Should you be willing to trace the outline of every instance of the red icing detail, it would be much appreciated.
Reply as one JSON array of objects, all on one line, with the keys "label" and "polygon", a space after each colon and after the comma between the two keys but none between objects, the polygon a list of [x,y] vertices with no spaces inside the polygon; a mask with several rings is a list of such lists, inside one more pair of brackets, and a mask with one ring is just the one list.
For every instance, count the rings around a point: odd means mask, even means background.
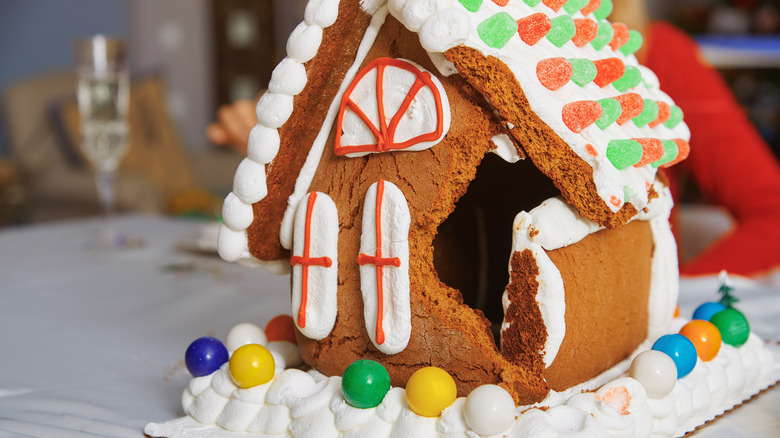
[{"label": "red icing detail", "polygon": [[598,26],[596,22],[587,18],[579,18],[574,20],[576,30],[575,35],[572,39],[572,42],[578,47],[582,47],[593,40],[597,36],[598,30]]},{"label": "red icing detail", "polygon": [[332,266],[332,260],[328,257],[310,257],[309,253],[310,249],[311,235],[311,221],[317,195],[316,192],[312,192],[308,198],[305,225],[303,256],[291,256],[290,263],[294,266],[298,264],[302,265],[301,301],[297,318],[298,326],[302,328],[306,327],[306,309],[309,289],[308,284],[308,270],[309,266],[314,265],[328,267]]},{"label": "red icing detail", "polygon": [[613,50],[617,50],[628,42],[630,35],[628,27],[622,23],[612,23],[613,33],[613,38],[609,44],[610,48]]},{"label": "red icing detail", "polygon": [[632,140],[635,140],[641,144],[643,151],[642,157],[638,163],[634,164],[634,167],[641,167],[656,161],[663,157],[664,151],[663,143],[659,139],[651,138],[635,138]]},{"label": "red icing detail", "polygon": [[573,72],[573,68],[571,64],[566,58],[560,57],[545,59],[539,62],[536,69],[538,79],[539,79],[543,86],[551,90],[555,90],[568,83],[571,78]]},{"label": "red icing detail", "polygon": [[602,114],[602,109],[601,104],[595,101],[579,101],[566,104],[563,108],[562,113],[562,118],[567,127],[574,132],[578,133],[598,120]]},{"label": "red icing detail", "polygon": [[503,7],[507,5],[509,1],[510,0],[491,0],[497,5]]},{"label": "red icing detail", "polygon": [[597,69],[597,74],[594,82],[600,87],[604,87],[612,83],[622,77],[625,72],[625,64],[618,58],[607,58],[605,59],[593,61]]},{"label": "red icing detail", "polygon": [[640,114],[644,107],[644,100],[638,93],[628,93],[614,97],[620,103],[622,111],[621,116],[615,121],[620,125],[622,125]]},{"label": "red icing detail", "polygon": [[398,257],[386,258],[382,258],[382,228],[381,223],[382,209],[382,205],[384,197],[384,180],[379,180],[377,184],[375,221],[376,225],[376,256],[370,256],[362,253],[358,255],[357,260],[360,265],[372,264],[376,266],[377,280],[377,302],[376,343],[383,344],[385,340],[385,335],[383,327],[384,294],[383,283],[383,267],[388,265],[398,267],[402,264]]},{"label": "red icing detail", "polygon": [[619,207],[622,205],[622,201],[617,197],[613,195],[613,196],[610,197],[610,203],[615,206],[618,207]]},{"label": "red icing detail", "polygon": [[588,4],[579,11],[584,15],[587,15],[593,12],[598,9],[601,5],[602,1],[600,0],[590,0]]},{"label": "red icing detail", "polygon": [[[403,60],[390,58],[377,58],[362,69],[357,75],[345,92],[338,115],[335,143],[335,154],[340,155],[358,152],[379,152],[404,149],[419,143],[438,139],[443,131],[444,123],[442,97],[430,74],[420,70],[413,65]],[[403,116],[409,108],[416,95],[424,87],[429,88],[433,95],[436,107],[436,115],[437,119],[436,128],[433,132],[422,134],[400,143],[394,142],[395,132]],[[414,74],[417,78],[398,110],[392,117],[389,123],[384,112],[384,92],[383,83],[384,71],[387,66],[403,69]],[[376,88],[377,105],[379,114],[379,127],[374,126],[367,115],[351,99],[351,95],[358,83],[373,69],[377,69]],[[376,144],[341,146],[341,140],[344,114],[347,108],[353,111],[373,133]]]},{"label": "red icing detail", "polygon": [[671,114],[671,110],[670,106],[666,103],[661,101],[656,101],[659,109],[658,117],[654,120],[648,123],[649,128],[653,128],[660,124],[666,122],[670,118]]},{"label": "red icing detail", "polygon": [[554,11],[556,12],[569,0],[543,0],[543,3],[549,7]]},{"label": "red icing detail", "polygon": [[678,163],[688,157],[690,150],[690,146],[688,142],[682,139],[672,139],[677,144],[678,150],[678,154],[676,158],[670,162],[662,165],[661,168],[666,168]]},{"label": "red icing detail", "polygon": [[518,26],[518,33],[521,39],[528,45],[534,45],[550,31],[551,27],[551,22],[549,17],[543,13],[537,13],[528,16],[521,19],[517,20]]},{"label": "red icing detail", "polygon": [[629,392],[626,387],[620,386],[611,388],[602,396],[596,395],[596,398],[612,408],[621,415],[627,415],[630,413],[628,409],[631,401],[631,397]]},{"label": "red icing detail", "polygon": [[593,146],[592,144],[586,144],[585,148],[587,153],[592,156],[595,157],[599,156],[597,151]]}]

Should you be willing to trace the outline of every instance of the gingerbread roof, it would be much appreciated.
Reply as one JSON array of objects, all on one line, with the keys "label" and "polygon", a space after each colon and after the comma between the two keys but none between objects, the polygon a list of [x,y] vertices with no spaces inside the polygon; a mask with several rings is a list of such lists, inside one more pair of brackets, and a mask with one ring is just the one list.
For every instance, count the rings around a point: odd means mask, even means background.
[{"label": "gingerbread roof", "polygon": [[[367,29],[350,53],[333,57],[353,66],[345,72],[335,98],[320,107],[326,112],[324,126],[312,143],[286,205],[279,235],[282,246],[290,249],[293,209],[306,194],[324,148],[342,146],[341,134],[344,130],[347,146],[360,146],[357,155],[407,147],[402,141],[394,143],[376,135],[375,147],[343,117],[345,97],[366,72],[355,59],[364,58],[389,13],[417,36],[442,77],[460,73],[491,104],[513,140],[523,148],[537,167],[557,182],[575,175],[574,179],[559,185],[565,198],[585,216],[607,227],[622,224],[646,206],[657,171],[686,157],[690,135],[679,108],[661,89],[653,72],[638,64],[634,53],[642,46],[641,35],[621,24],[604,20],[611,10],[611,0],[364,0],[359,3],[365,16],[356,16],[350,21],[340,16],[346,9],[340,0],[309,1],[303,21],[289,37],[287,57],[276,67],[267,92],[257,105],[258,124],[250,135],[248,155],[236,172],[233,191],[226,199],[223,211],[224,224],[220,232],[220,255],[227,260],[255,264],[259,261],[249,253],[246,231],[256,216],[264,213],[255,204],[267,197],[266,166],[286,166],[274,161],[281,143],[279,132],[295,109],[294,100],[330,66],[316,62],[319,53],[339,49],[321,44],[324,32],[335,25],[355,24],[341,32],[345,39],[359,26]],[[579,164],[572,167],[551,156],[553,142],[565,146],[554,154],[570,157]],[[426,138],[429,148],[446,133],[447,116],[442,126],[429,122],[444,131]],[[534,135],[533,127],[538,120],[551,131],[547,136]],[[335,124],[338,144],[325,144]],[[425,84],[424,89],[437,102],[435,84]],[[288,262],[270,262],[270,267],[286,271]],[[445,104],[436,111],[446,112]]]}]

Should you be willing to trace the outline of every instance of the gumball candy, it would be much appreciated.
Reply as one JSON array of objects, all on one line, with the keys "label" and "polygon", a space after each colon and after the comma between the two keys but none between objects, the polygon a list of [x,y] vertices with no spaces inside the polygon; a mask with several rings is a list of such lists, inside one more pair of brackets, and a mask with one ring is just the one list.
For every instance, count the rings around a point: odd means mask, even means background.
[{"label": "gumball candy", "polygon": [[472,430],[478,434],[484,436],[496,435],[509,429],[515,420],[515,407],[513,398],[506,390],[496,385],[488,384],[477,387],[466,398],[464,409],[465,421]]},{"label": "gumball candy", "polygon": [[438,417],[444,409],[451,405],[456,400],[457,389],[454,381],[451,376],[447,372],[440,368],[430,366],[418,370],[411,376],[407,383],[406,390],[406,396],[407,402],[411,410],[419,415],[427,417]]},{"label": "gumball candy", "polygon": [[256,344],[249,344],[241,347],[234,351],[229,364],[229,369],[232,377],[237,386],[241,388],[251,388],[268,382],[273,378],[275,369],[275,363],[272,354],[266,347]]},{"label": "gumball candy", "polygon": [[718,302],[706,302],[697,307],[694,312],[692,318],[695,320],[699,320],[710,321],[711,317],[715,314],[726,309],[726,306]]},{"label": "gumball candy", "polygon": [[229,351],[233,351],[244,345],[252,344],[267,345],[267,339],[265,334],[261,328],[254,324],[250,323],[240,323],[232,328],[228,334],[226,340],[226,345]]},{"label": "gumball candy", "polygon": [[693,343],[687,338],[680,334],[669,334],[661,337],[652,345],[652,350],[660,351],[667,354],[674,362],[676,366],[678,379],[684,377],[690,373],[696,365],[697,357],[696,349]]},{"label": "gumball candy", "polygon": [[683,326],[679,333],[687,338],[694,344],[698,356],[702,361],[711,361],[719,352],[722,341],[721,335],[717,327],[709,321],[699,320],[693,320]]},{"label": "gumball candy", "polygon": [[295,336],[295,324],[293,319],[290,315],[282,314],[274,317],[266,324],[265,333],[268,341],[287,341],[297,345],[297,340]]},{"label": "gumball candy", "polygon": [[664,397],[671,392],[675,385],[677,380],[677,368],[671,357],[660,351],[650,350],[641,353],[635,357],[629,370],[629,376],[639,382],[645,389],[649,398],[654,399],[659,399]]},{"label": "gumball candy", "polygon": [[302,359],[300,349],[294,344],[287,341],[270,341],[266,347],[272,352],[283,358],[286,367],[299,367],[302,363]]},{"label": "gumball candy", "polygon": [[724,343],[737,347],[742,346],[748,339],[750,332],[750,327],[748,321],[742,313],[730,307],[715,314],[710,318],[710,322],[716,326],[720,333]]},{"label": "gumball candy", "polygon": [[377,362],[370,360],[357,360],[348,366],[342,377],[342,392],[347,403],[354,407],[364,409],[376,407],[381,403],[387,393],[390,389],[390,378],[388,373],[384,366]]},{"label": "gumball candy", "polygon": [[219,369],[229,358],[228,351],[221,341],[212,337],[201,337],[190,344],[185,353],[185,363],[188,370],[194,377],[199,377],[208,375]]}]

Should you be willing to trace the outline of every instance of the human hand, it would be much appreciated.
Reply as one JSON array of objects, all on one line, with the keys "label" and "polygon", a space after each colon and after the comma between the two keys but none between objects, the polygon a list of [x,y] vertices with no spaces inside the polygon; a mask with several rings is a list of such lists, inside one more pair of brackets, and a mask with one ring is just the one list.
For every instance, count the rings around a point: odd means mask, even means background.
[{"label": "human hand", "polygon": [[248,99],[240,99],[232,103],[220,106],[217,112],[217,120],[209,125],[206,130],[206,135],[209,140],[216,145],[229,147],[244,155],[247,153],[247,143],[249,135],[252,129],[257,123],[255,112],[255,101]]}]

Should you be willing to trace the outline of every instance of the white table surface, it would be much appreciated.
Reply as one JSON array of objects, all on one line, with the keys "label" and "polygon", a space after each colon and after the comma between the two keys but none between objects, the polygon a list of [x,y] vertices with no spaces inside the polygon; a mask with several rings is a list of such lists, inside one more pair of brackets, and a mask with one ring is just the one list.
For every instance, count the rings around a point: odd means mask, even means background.
[{"label": "white table surface", "polygon": [[[90,251],[85,245],[98,228],[97,220],[83,220],[0,230],[0,436],[61,437],[102,436],[141,436],[144,425],[181,416],[180,396],[190,377],[183,365],[184,351],[192,340],[207,335],[224,338],[231,327],[240,322],[253,322],[261,326],[278,313],[288,313],[288,278],[224,262],[213,254],[188,252],[177,248],[178,242],[202,228],[202,222],[147,216],[124,216],[117,223],[121,231],[146,241],[143,247],[111,252]],[[777,387],[697,432],[696,437],[780,437],[780,391]],[[760,282],[736,278],[739,308],[745,313],[758,335],[775,343],[780,339],[780,281],[766,277]],[[717,279],[711,277],[683,281],[682,312],[689,315],[700,302],[716,299]]]}]

